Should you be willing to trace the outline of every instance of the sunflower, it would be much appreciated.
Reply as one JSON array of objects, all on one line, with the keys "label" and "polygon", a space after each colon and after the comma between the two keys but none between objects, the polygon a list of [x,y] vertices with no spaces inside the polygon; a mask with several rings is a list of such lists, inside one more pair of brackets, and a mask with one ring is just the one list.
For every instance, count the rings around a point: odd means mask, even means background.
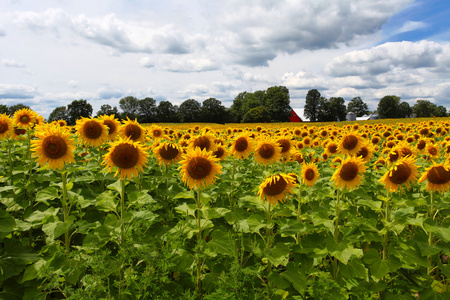
[{"label": "sunflower", "polygon": [[145,132],[144,128],[135,120],[135,121],[130,120],[127,116],[127,119],[122,125],[119,130],[119,135],[123,140],[130,139],[131,141],[144,143],[145,139]]},{"label": "sunflower", "polygon": [[14,132],[13,120],[8,116],[5,114],[0,114],[0,140],[8,137],[12,135]]},{"label": "sunflower", "polygon": [[265,165],[277,162],[281,159],[281,152],[282,148],[276,142],[269,138],[263,138],[262,140],[258,142],[257,146],[255,148],[255,161],[261,164]]},{"label": "sunflower", "polygon": [[160,165],[164,163],[166,165],[173,164],[177,162],[181,159],[182,154],[182,150],[181,149],[177,144],[166,142],[160,144],[156,147],[153,150],[158,160]]},{"label": "sunflower", "polygon": [[106,165],[104,169],[109,169],[108,172],[112,172],[116,166],[117,170],[114,176],[119,175],[120,179],[126,178],[130,179],[134,176],[137,176],[139,172],[142,172],[143,168],[147,163],[149,154],[143,150],[142,146],[138,143],[133,141],[129,138],[125,140],[119,137],[119,140],[110,143],[110,147],[107,153],[103,156],[103,160],[102,164]]},{"label": "sunflower", "polygon": [[427,157],[427,159],[434,159],[439,158],[440,154],[440,148],[436,145],[432,144],[428,144],[425,150]]},{"label": "sunflower", "polygon": [[31,140],[31,149],[34,154],[33,155],[41,166],[49,165],[47,166],[53,169],[62,169],[65,163],[70,163],[75,162],[74,157],[75,145],[68,132],[64,130],[61,130],[59,126],[51,125],[40,127],[36,134],[37,139]]},{"label": "sunflower", "polygon": [[108,128],[101,122],[95,119],[91,118],[86,118],[82,117],[82,118],[76,121],[75,129],[76,129],[78,135],[84,143],[94,147],[99,147],[107,141],[108,137]]},{"label": "sunflower", "polygon": [[355,188],[360,184],[362,179],[362,175],[365,171],[366,167],[362,158],[360,157],[352,157],[351,156],[343,160],[341,164],[337,169],[333,175],[331,179],[336,184],[337,188],[342,188],[344,187],[349,190],[353,190]]},{"label": "sunflower", "polygon": [[160,139],[164,137],[164,133],[163,129],[160,126],[154,125],[150,127],[150,134],[151,138],[156,139]]},{"label": "sunflower", "polygon": [[258,195],[263,201],[266,200],[271,204],[276,204],[279,202],[284,202],[286,197],[290,194],[294,193],[293,189],[296,185],[295,181],[296,179],[292,176],[282,173],[270,176],[263,181],[259,186]]},{"label": "sunflower", "polygon": [[326,147],[326,152],[330,154],[331,155],[336,154],[338,151],[338,144],[334,141],[329,139],[327,144]]},{"label": "sunflower", "polygon": [[19,110],[17,110],[14,114],[13,120],[16,127],[27,129],[28,128],[32,128],[36,122],[36,113],[33,111],[27,108],[23,108]]},{"label": "sunflower", "polygon": [[203,150],[198,147],[192,149],[189,149],[187,152],[182,158],[181,165],[179,168],[181,173],[183,182],[191,189],[199,189],[203,187],[206,187],[214,183],[218,175],[222,173],[222,166],[217,163],[219,159],[215,157],[212,152],[209,152],[204,149]]},{"label": "sunflower", "polygon": [[357,156],[362,158],[364,162],[368,162],[372,158],[374,151],[374,150],[371,144],[369,143],[364,143],[356,155]]},{"label": "sunflower", "polygon": [[385,166],[386,166],[386,160],[383,158],[381,157],[376,160],[378,161],[375,161],[374,166],[375,169],[378,170]]},{"label": "sunflower", "polygon": [[111,142],[112,141],[116,139],[118,135],[118,131],[120,127],[120,122],[116,119],[114,114],[112,115],[103,115],[99,117],[99,118],[108,129],[108,138]]},{"label": "sunflower", "polygon": [[415,164],[416,160],[411,157],[404,157],[395,162],[391,169],[386,172],[379,181],[385,185],[385,188],[392,192],[397,192],[400,185],[405,184],[409,189],[409,184],[416,179],[418,173],[417,171],[417,167]]},{"label": "sunflower", "polygon": [[317,166],[313,163],[307,163],[309,164],[304,164],[302,167],[301,176],[303,183],[309,186],[314,186],[320,175]]},{"label": "sunflower", "polygon": [[217,145],[217,147],[215,151],[213,153],[214,157],[219,158],[217,159],[224,160],[228,155],[228,153],[225,147],[221,145]]},{"label": "sunflower", "polygon": [[14,127],[14,129],[11,135],[10,135],[13,139],[17,140],[21,140],[26,139],[27,130],[22,128],[16,127]]},{"label": "sunflower", "polygon": [[419,179],[418,182],[420,183],[427,180],[427,184],[426,189],[432,191],[444,192],[448,190],[450,186],[450,165],[446,164],[437,164],[433,162],[433,165],[426,170]]},{"label": "sunflower", "polygon": [[291,142],[289,138],[280,138],[275,141],[280,145],[281,149],[281,156],[285,158],[286,160],[289,159],[290,155],[291,146]]},{"label": "sunflower", "polygon": [[304,157],[301,151],[296,150],[292,153],[291,158],[292,161],[296,161],[300,164],[304,163]]},{"label": "sunflower", "polygon": [[244,159],[248,157],[248,155],[252,152],[253,148],[253,143],[251,139],[247,133],[240,133],[234,140],[231,146],[231,150],[230,151],[233,156],[240,159]]},{"label": "sunflower", "polygon": [[356,132],[352,131],[343,135],[339,143],[338,147],[339,153],[343,154],[352,155],[357,154],[362,146],[363,144],[363,138]]},{"label": "sunflower", "polygon": [[215,141],[215,137],[211,134],[206,133],[201,135],[200,135],[191,139],[190,140],[190,146],[194,148],[199,148],[202,150],[210,151],[214,151],[215,150],[217,146],[214,142]]},{"label": "sunflower", "polygon": [[60,120],[55,121],[58,126],[63,127],[67,126],[67,122],[64,120],[60,119]]}]

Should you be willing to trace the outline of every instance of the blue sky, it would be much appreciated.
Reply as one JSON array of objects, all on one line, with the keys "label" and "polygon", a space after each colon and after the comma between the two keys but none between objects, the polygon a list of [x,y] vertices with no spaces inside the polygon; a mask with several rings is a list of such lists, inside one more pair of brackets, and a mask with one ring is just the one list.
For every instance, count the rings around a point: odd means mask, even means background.
[{"label": "blue sky", "polygon": [[315,88],[325,97],[342,97],[349,102],[354,97],[361,97],[372,110],[376,110],[379,99],[386,95],[396,95],[413,106],[417,99],[426,99],[450,109],[450,21],[450,0],[315,0],[239,0],[220,1],[208,0],[168,0],[164,1],[122,0],[71,1],[67,0],[0,0],[0,104],[25,103],[46,118],[55,107],[68,105],[74,100],[85,99],[94,106],[94,115],[103,103],[118,106],[120,98],[131,95],[139,98],[152,97],[158,101],[168,100],[177,105],[190,98],[201,102],[213,96],[228,107],[239,93],[266,89],[271,86],[282,85],[289,88],[292,108],[303,108],[308,90]]}]

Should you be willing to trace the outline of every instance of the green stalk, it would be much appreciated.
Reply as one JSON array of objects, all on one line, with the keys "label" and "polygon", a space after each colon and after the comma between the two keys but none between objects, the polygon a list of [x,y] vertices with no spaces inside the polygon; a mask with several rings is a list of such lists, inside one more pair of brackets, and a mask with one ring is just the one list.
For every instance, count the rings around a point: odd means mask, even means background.
[{"label": "green stalk", "polygon": [[[340,218],[339,220],[340,210],[340,204],[341,196],[340,191],[341,190],[337,189],[337,198],[335,202],[335,213],[334,232],[333,237],[336,244],[339,242],[339,236],[340,232],[339,228],[339,224]],[[338,259],[334,257],[332,260],[333,275],[333,279],[336,281],[338,280],[339,268]]]},{"label": "green stalk", "polygon": [[[387,249],[389,238],[389,228],[386,228],[386,232],[383,237],[383,254],[382,259],[385,260],[386,260],[388,256]],[[388,193],[385,210],[385,219],[386,225],[389,221],[390,215],[390,208],[389,203],[391,199],[390,197],[390,193],[388,190]]]},{"label": "green stalk", "polygon": [[[429,210],[428,214],[430,219],[434,220],[434,191],[430,191],[430,201]],[[430,275],[433,269],[432,262],[433,262],[432,257],[433,256],[429,255],[428,254],[427,259],[430,265],[431,266],[427,268],[427,274]],[[433,236],[432,232],[429,232],[428,235],[428,240],[429,246],[432,246],[433,244]]]},{"label": "green stalk", "polygon": [[123,216],[124,218],[125,208],[125,179],[121,179],[121,183],[120,202],[120,212],[121,230],[121,245],[123,246],[125,239],[125,226]]},{"label": "green stalk", "polygon": [[235,181],[236,163],[236,159],[233,157],[232,178],[231,188],[230,197],[230,208],[231,212],[233,212],[234,204],[234,191]]},{"label": "green stalk", "polygon": [[201,256],[201,248],[202,236],[201,215],[201,210],[202,206],[201,201],[201,191],[200,187],[197,191],[197,195],[196,204],[197,208],[196,219],[196,223],[198,228],[197,239],[196,263],[197,281],[197,286],[196,291],[198,295],[198,298],[201,299],[202,297],[202,283],[201,279],[202,275],[202,264],[200,254]]},{"label": "green stalk", "polygon": [[[65,224],[68,220],[70,212],[70,209],[68,201],[67,192],[67,172],[62,171],[64,172],[61,172],[62,182],[62,202],[64,218],[64,222]],[[70,251],[71,238],[69,234],[69,230],[67,227],[65,230],[65,249],[67,253]]]},{"label": "green stalk", "polygon": [[[269,201],[266,211],[266,251],[271,248],[272,232],[272,228],[271,230],[270,225],[272,218],[271,209],[271,205]],[[269,259],[267,259],[267,266],[266,270],[267,274],[267,287],[268,295],[270,298],[271,291],[270,287],[269,276],[271,272],[272,267],[271,263]]]},{"label": "green stalk", "polygon": [[11,142],[11,138],[8,138],[8,150],[9,164],[11,175],[11,184],[12,182],[13,166],[13,162],[11,152],[12,145]]},{"label": "green stalk", "polygon": [[[298,204],[297,213],[297,222],[300,222],[301,208],[301,187],[302,185],[300,183],[299,187],[299,191],[297,200]],[[300,239],[300,235],[301,234],[297,233],[296,238],[296,244],[299,244]]]}]

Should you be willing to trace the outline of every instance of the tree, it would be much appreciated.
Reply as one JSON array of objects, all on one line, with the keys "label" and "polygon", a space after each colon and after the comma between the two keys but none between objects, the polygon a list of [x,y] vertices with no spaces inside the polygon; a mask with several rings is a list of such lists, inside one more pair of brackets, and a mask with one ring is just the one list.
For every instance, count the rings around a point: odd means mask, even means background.
[{"label": "tree", "polygon": [[68,122],[67,120],[68,125],[75,125],[76,121],[82,117],[89,117],[92,115],[93,109],[91,105],[85,100],[81,99],[79,100],[75,100],[70,104],[67,107],[68,117],[69,115]]},{"label": "tree", "polygon": [[304,116],[310,119],[311,122],[316,122],[317,120],[318,108],[320,102],[321,96],[321,94],[315,89],[311,89],[313,90],[309,90],[306,96],[306,100],[304,108]]},{"label": "tree", "polygon": [[264,95],[262,103],[266,108],[270,115],[271,122],[288,122],[291,115],[292,108],[290,106],[290,101],[289,90],[284,86],[275,86],[268,88]]},{"label": "tree", "polygon": [[322,122],[327,122],[336,121],[336,117],[334,116],[332,107],[331,102],[324,97],[321,97],[320,101],[319,99],[319,104],[317,108],[317,121]]},{"label": "tree", "polygon": [[171,102],[167,101],[160,101],[156,109],[156,118],[158,122],[173,123],[179,122],[178,111],[178,107],[173,105]]},{"label": "tree", "polygon": [[203,101],[201,109],[201,119],[203,122],[214,123],[224,123],[227,119],[227,111],[226,107],[222,105],[222,103],[218,100],[214,98],[210,98]]},{"label": "tree", "polygon": [[266,108],[266,107],[262,105],[248,111],[243,117],[242,122],[245,123],[260,123],[270,121],[271,116],[269,112]]},{"label": "tree", "polygon": [[347,113],[349,112],[353,112],[358,116],[356,117],[361,117],[365,115],[369,114],[369,108],[367,104],[359,97],[355,97],[348,103],[347,108]]},{"label": "tree", "polygon": [[446,108],[442,106],[438,106],[436,109],[436,115],[434,116],[439,117],[447,117],[447,110]]},{"label": "tree", "polygon": [[123,112],[122,118],[126,118],[127,117],[131,119],[133,119],[137,118],[138,113],[139,109],[139,100],[135,97],[131,96],[127,96],[119,100],[119,105]]},{"label": "tree", "polygon": [[100,108],[96,115],[97,117],[103,115],[115,115],[117,116],[119,112],[116,106],[114,106],[114,109],[111,105],[107,104],[103,104]]},{"label": "tree", "polygon": [[142,123],[150,123],[155,121],[156,119],[156,102],[157,101],[152,98],[148,97],[145,98],[138,101],[138,109],[139,107],[138,114],[138,121]]},{"label": "tree", "polygon": [[341,97],[332,97],[329,99],[332,112],[335,118],[335,121],[342,121],[346,120],[346,116],[347,112],[346,111],[345,100]]},{"label": "tree", "polygon": [[0,114],[8,114],[8,106],[3,104],[1,104],[0,107]]},{"label": "tree", "polygon": [[400,98],[396,96],[390,95],[389,96],[385,96],[379,101],[378,105],[378,109],[377,109],[380,120],[381,119],[398,118],[400,114],[399,115],[399,110]]},{"label": "tree", "polygon": [[26,109],[30,109],[30,107],[21,103],[17,104],[16,104],[8,107],[8,112],[7,114],[11,116],[13,116],[15,112],[21,109],[28,108]]},{"label": "tree", "polygon": [[194,99],[189,99],[187,100],[186,100],[180,105],[179,110],[180,121],[184,123],[200,122],[201,105],[199,102]]},{"label": "tree", "polygon": [[401,102],[399,105],[399,117],[404,118],[410,118],[413,112],[413,110],[407,102]]},{"label": "tree", "polygon": [[443,117],[447,116],[446,108],[442,106],[437,107],[436,104],[433,103],[427,100],[417,100],[415,105],[412,108],[417,118],[418,117]]},{"label": "tree", "polygon": [[56,107],[50,114],[48,120],[48,122],[58,121],[59,120],[63,120],[69,123],[69,116],[67,108],[64,106],[59,106],[61,107]]}]

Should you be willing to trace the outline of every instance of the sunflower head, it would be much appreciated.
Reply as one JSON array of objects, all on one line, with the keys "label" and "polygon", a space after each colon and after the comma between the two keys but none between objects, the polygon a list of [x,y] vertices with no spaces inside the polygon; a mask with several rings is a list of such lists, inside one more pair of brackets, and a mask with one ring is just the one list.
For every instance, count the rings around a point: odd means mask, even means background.
[{"label": "sunflower head", "polygon": [[257,146],[255,148],[255,161],[261,164],[265,165],[275,163],[279,161],[281,157],[281,150],[282,150],[278,143],[269,138],[263,138],[262,140],[258,142]]},{"label": "sunflower head", "polygon": [[397,192],[400,186],[404,184],[405,186],[409,188],[409,184],[416,179],[418,173],[417,171],[417,167],[415,164],[415,159],[411,157],[403,157],[394,163],[394,164],[382,177],[379,181],[385,185],[385,188],[392,192]]},{"label": "sunflower head", "polygon": [[96,119],[90,118],[86,118],[82,117],[82,118],[76,121],[75,129],[76,129],[78,135],[83,142],[91,146],[98,147],[105,143],[108,138],[108,130],[106,126],[100,121]]},{"label": "sunflower head", "polygon": [[426,188],[428,191],[432,191],[445,192],[449,189],[450,185],[450,165],[446,164],[439,164],[433,163],[433,165],[426,170],[418,180],[419,183],[427,180],[427,184]]},{"label": "sunflower head", "polygon": [[151,138],[156,139],[160,139],[164,137],[164,132],[162,127],[156,125],[152,125],[149,131]]},{"label": "sunflower head", "polygon": [[211,134],[207,133],[205,133],[190,139],[190,144],[192,148],[199,148],[202,150],[210,151],[214,151],[215,150],[217,146],[214,141],[215,141],[215,137]]},{"label": "sunflower head", "polygon": [[37,114],[33,111],[27,108],[23,108],[19,110],[17,110],[14,114],[14,118],[13,118],[15,126],[26,129],[28,128],[32,128],[35,124],[37,122],[36,118]]},{"label": "sunflower head", "polygon": [[0,139],[8,138],[9,136],[13,135],[14,131],[13,121],[10,117],[5,114],[0,114]]},{"label": "sunflower head", "polygon": [[302,167],[301,175],[302,181],[303,183],[309,186],[314,186],[320,175],[317,167],[316,164],[312,163],[307,163],[309,164],[304,164]]},{"label": "sunflower head", "polygon": [[230,153],[235,157],[239,159],[243,159],[247,158],[249,154],[253,151],[253,142],[248,133],[241,133],[236,137],[232,143]]},{"label": "sunflower head", "polygon": [[163,142],[153,149],[153,151],[155,154],[157,158],[160,165],[163,164],[167,165],[176,163],[180,160],[182,155],[182,151],[180,147],[176,144],[167,142]]},{"label": "sunflower head", "polygon": [[358,153],[363,144],[363,138],[358,134],[360,133],[353,131],[351,131],[343,135],[339,143],[338,148],[340,154],[349,155],[353,155]]},{"label": "sunflower head", "polygon": [[113,140],[115,140],[118,135],[119,130],[120,126],[120,122],[116,119],[114,114],[112,115],[103,115],[99,117],[99,118],[103,124],[107,127],[108,131],[108,139],[112,141]]},{"label": "sunflower head", "polygon": [[215,157],[221,160],[225,160],[225,159],[228,155],[227,149],[223,146],[219,144],[218,144],[216,149],[213,153],[214,157]]},{"label": "sunflower head", "polygon": [[135,120],[135,121],[130,120],[127,116],[127,119],[122,125],[119,130],[119,135],[123,140],[130,139],[131,141],[144,143],[145,139],[145,132],[144,128]]},{"label": "sunflower head", "polygon": [[343,160],[341,164],[337,169],[333,175],[331,179],[336,184],[337,188],[345,188],[348,190],[352,190],[359,186],[362,180],[362,175],[365,171],[366,167],[362,158],[360,157],[352,157],[351,156]]},{"label": "sunflower head", "polygon": [[204,149],[203,150],[198,147],[188,150],[182,157],[181,166],[179,167],[181,174],[183,182],[191,189],[200,189],[208,186],[214,183],[218,175],[222,172],[221,170],[222,166],[218,164],[218,158],[216,158],[212,152],[209,152]]},{"label": "sunflower head", "polygon": [[293,189],[296,185],[296,179],[292,176],[282,173],[270,176],[263,181],[259,187],[258,195],[263,201],[265,200],[272,204],[278,204],[278,202],[284,202],[286,198],[289,194],[293,194]]}]

